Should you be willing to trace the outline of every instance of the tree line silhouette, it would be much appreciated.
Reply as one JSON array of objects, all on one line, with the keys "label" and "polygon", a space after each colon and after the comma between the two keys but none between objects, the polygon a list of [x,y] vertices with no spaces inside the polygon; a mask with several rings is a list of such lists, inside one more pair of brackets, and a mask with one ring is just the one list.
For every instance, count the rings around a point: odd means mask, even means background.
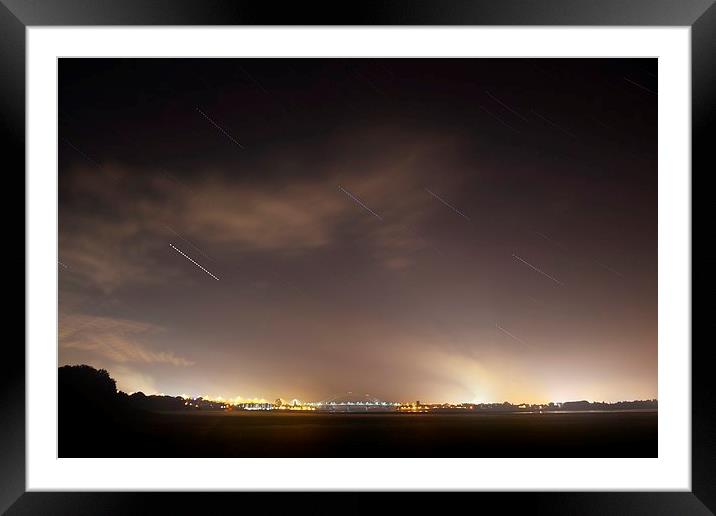
[{"label": "tree line silhouette", "polygon": [[[165,457],[308,456],[416,456],[416,449],[421,456],[654,456],[657,439],[656,413],[617,413],[613,409],[655,408],[656,400],[607,404],[578,401],[542,406],[545,411],[560,409],[568,415],[542,416],[519,415],[514,412],[529,412],[534,406],[505,403],[474,405],[472,413],[506,413],[496,418],[456,417],[450,410],[439,411],[422,424],[416,425],[411,416],[385,414],[367,418],[312,412],[310,430],[302,417],[274,411],[273,417],[228,417],[220,411],[205,410],[202,416],[191,416],[202,408],[221,408],[220,403],[189,404],[181,397],[146,395],[140,392],[129,395],[117,389],[117,383],[106,370],[85,365],[61,366],[58,373],[58,457]],[[613,411],[594,415],[577,413],[586,410],[599,410],[603,407]]]},{"label": "tree line silhouette", "polygon": [[[185,399],[180,396],[146,395],[141,391],[130,394],[117,390],[116,382],[104,368],[99,370],[87,365],[59,367],[58,382],[60,413],[72,413],[92,411],[101,415],[110,411],[125,410],[163,411],[194,410],[199,408],[214,409],[224,408],[222,404],[199,398],[200,403],[187,404]],[[478,411],[503,412],[536,411],[571,411],[657,409],[658,404],[657,399],[645,400],[623,401],[613,403],[582,400],[559,403],[531,404],[496,403],[462,404]]]}]

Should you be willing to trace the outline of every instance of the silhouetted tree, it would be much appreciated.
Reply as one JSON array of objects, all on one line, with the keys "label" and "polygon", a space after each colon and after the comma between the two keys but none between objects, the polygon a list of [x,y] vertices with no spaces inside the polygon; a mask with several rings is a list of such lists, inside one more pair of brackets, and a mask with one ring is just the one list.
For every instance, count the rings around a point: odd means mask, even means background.
[{"label": "silhouetted tree", "polygon": [[58,371],[58,399],[60,412],[66,411],[73,412],[91,410],[106,410],[114,408],[118,400],[115,381],[104,368],[99,370],[87,365],[61,366]]},{"label": "silhouetted tree", "polygon": [[140,392],[135,392],[130,395],[129,396],[129,400],[133,403],[142,404],[146,398],[146,396],[143,392],[139,391]]},{"label": "silhouetted tree", "polygon": [[116,441],[115,415],[120,405],[115,382],[106,370],[99,370],[87,365],[63,366],[58,369],[58,406],[59,456],[92,456],[97,450],[107,446],[107,442]]}]

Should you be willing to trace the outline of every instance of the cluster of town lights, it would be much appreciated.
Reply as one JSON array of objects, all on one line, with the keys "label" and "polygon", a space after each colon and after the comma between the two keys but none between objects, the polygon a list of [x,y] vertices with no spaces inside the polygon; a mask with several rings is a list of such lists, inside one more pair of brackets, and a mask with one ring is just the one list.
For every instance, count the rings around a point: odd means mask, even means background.
[{"label": "cluster of town lights", "polygon": [[[185,407],[230,410],[269,411],[273,410],[292,411],[304,411],[331,410],[341,407],[371,408],[388,409],[410,412],[425,412],[431,409],[431,405],[422,405],[418,402],[407,403],[379,401],[333,401],[303,402],[297,399],[287,401],[279,399],[271,403],[264,399],[246,399],[239,397],[227,400],[221,397],[193,397],[182,395]],[[462,408],[462,405],[450,405],[450,407]],[[442,409],[447,405],[441,405]]]}]

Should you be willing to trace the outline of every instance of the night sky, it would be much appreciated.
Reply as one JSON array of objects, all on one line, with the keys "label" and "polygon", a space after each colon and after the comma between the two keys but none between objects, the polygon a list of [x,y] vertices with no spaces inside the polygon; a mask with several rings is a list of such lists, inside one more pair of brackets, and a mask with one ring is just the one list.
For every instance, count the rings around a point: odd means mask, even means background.
[{"label": "night sky", "polygon": [[59,66],[59,365],[83,363],[107,369],[125,392],[321,400],[349,391],[391,400],[486,402],[605,401],[657,398],[657,67],[655,59],[61,59]]}]

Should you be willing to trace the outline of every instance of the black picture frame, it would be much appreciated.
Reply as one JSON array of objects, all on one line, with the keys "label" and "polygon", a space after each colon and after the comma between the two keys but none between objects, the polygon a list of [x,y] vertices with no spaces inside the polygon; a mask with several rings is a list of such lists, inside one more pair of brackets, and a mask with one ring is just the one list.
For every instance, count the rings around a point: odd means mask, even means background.
[{"label": "black picture frame", "polygon": [[[716,133],[716,10],[713,0],[369,0],[358,2],[289,2],[229,0],[0,0],[0,96],[5,167],[5,186],[17,199],[24,190],[25,142],[25,29],[32,26],[143,25],[440,25],[691,26],[692,120],[692,193],[694,176],[706,177],[716,169],[710,134]],[[340,502],[324,509],[306,493],[279,494],[233,493],[125,493],[25,492],[25,346],[18,338],[6,338],[0,360],[0,510],[13,514],[140,514],[161,512],[211,514],[239,502],[270,501],[269,513],[308,508],[312,512],[361,513],[384,501],[384,493],[347,493]],[[710,514],[716,511],[716,430],[711,413],[716,405],[716,391],[708,341],[692,339],[692,492],[484,493],[452,493],[448,501],[471,507],[499,506],[502,511],[525,510],[557,514]],[[401,513],[417,508],[425,509],[428,498],[421,492],[401,501]],[[444,511],[447,498],[437,501]],[[13,262],[19,262],[15,246]]]}]

